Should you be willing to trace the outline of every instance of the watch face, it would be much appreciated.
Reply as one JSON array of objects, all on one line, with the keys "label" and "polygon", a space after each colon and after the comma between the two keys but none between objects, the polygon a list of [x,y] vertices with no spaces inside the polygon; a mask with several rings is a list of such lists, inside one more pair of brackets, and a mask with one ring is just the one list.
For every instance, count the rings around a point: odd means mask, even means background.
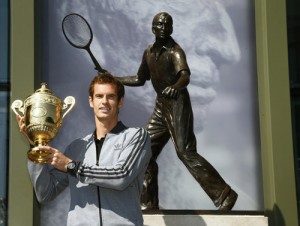
[{"label": "watch face", "polygon": [[75,163],[74,162],[70,162],[69,164],[68,162],[67,168],[70,169],[74,169],[75,167]]}]

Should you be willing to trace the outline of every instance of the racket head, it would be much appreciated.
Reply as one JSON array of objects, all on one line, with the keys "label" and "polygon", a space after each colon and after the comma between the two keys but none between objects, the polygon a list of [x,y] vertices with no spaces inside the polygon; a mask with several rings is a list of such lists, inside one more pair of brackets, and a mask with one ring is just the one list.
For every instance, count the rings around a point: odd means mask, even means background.
[{"label": "racket head", "polygon": [[76,13],[72,13],[65,16],[62,22],[62,27],[63,33],[68,42],[73,46],[77,48],[86,49],[88,49],[90,44],[92,41],[93,37],[93,33],[91,28],[89,24],[85,18],[80,15]]}]

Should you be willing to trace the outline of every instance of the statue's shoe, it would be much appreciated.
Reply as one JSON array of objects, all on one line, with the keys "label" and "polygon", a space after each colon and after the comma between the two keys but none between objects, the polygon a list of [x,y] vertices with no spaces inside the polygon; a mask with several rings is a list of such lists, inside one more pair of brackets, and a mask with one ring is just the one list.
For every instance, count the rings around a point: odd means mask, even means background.
[{"label": "statue's shoe", "polygon": [[226,197],[222,203],[219,208],[219,210],[225,210],[223,211],[230,210],[231,210],[235,204],[238,197],[238,194],[233,190],[231,190],[227,197]]}]

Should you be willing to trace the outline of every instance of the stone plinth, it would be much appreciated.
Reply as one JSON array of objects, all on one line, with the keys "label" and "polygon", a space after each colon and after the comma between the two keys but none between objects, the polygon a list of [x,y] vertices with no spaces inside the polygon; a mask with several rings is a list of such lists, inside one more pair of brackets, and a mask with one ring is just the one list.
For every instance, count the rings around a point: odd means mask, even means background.
[{"label": "stone plinth", "polygon": [[262,214],[264,212],[248,211],[230,211],[226,212],[222,211],[208,211],[174,210],[160,210],[156,211],[143,211],[144,221],[144,226],[268,226],[268,218]]}]

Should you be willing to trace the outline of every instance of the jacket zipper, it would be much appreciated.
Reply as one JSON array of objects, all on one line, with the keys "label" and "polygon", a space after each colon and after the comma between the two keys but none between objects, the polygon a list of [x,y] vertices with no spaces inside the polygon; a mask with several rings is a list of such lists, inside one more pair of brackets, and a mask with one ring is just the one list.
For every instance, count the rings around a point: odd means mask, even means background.
[{"label": "jacket zipper", "polygon": [[[101,187],[97,186],[98,203],[99,209],[99,214],[100,226],[103,226],[102,212],[101,209],[101,199],[100,188]],[[98,149],[97,144],[95,144],[96,146],[96,165],[99,166],[99,162],[101,150],[104,142],[104,139],[101,146],[101,147],[98,153]]]},{"label": "jacket zipper", "polygon": [[101,205],[101,204],[100,189],[98,185],[97,187],[98,199],[99,213],[100,226],[103,226],[102,218]]}]

